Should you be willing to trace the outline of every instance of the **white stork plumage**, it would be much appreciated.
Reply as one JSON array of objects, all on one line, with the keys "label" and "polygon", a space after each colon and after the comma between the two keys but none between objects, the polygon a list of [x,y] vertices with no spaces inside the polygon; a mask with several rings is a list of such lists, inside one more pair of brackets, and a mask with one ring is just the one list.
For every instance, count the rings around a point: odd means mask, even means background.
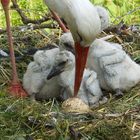
[{"label": "white stork plumage", "polygon": [[140,83],[140,66],[131,59],[122,48],[122,46],[116,43],[113,43],[105,41],[102,39],[96,39],[92,44],[90,48],[89,55],[87,63],[87,67],[97,72],[100,84],[101,87],[106,90],[110,91],[114,91],[116,94],[116,96],[123,95],[122,91],[127,91],[131,88],[135,86],[139,81]]},{"label": "white stork plumage", "polygon": [[[62,94],[64,99],[68,99],[69,97],[73,97],[74,84],[75,66],[75,57],[70,51],[64,50],[65,51],[61,51],[56,57],[56,60],[54,65],[48,76],[48,79],[50,79],[55,76],[58,75],[58,82],[61,87],[63,87]],[[97,102],[98,104],[100,97],[101,99],[102,93],[102,92],[100,88],[98,78],[97,80],[97,75],[94,71],[87,69],[85,69],[84,72],[83,77],[80,88],[78,93],[78,97],[89,106],[94,106]]]},{"label": "white stork plumage", "polygon": [[71,32],[75,42],[76,62],[76,72],[75,77],[74,96],[76,96],[77,95],[80,85],[83,73],[87,58],[89,47],[89,46],[100,32],[101,32],[101,22],[97,11],[93,4],[88,0],[45,0],[46,4],[52,10],[56,12],[64,19],[68,26]]},{"label": "white stork plumage", "polygon": [[[106,90],[109,91],[114,91],[116,94],[116,96],[122,95],[123,94],[122,91],[127,91],[134,86],[139,82],[140,82],[140,65],[136,64],[126,53],[122,48],[123,47],[119,44],[105,41],[104,39],[108,38],[109,37],[104,37],[106,38],[98,39],[94,40],[90,47],[87,62],[87,68],[89,68],[97,73],[99,81],[101,88]],[[72,37],[71,33],[66,33],[62,35],[60,39],[61,49],[62,50],[68,47],[72,49],[74,46],[74,41]]]},{"label": "white stork plumage", "polygon": [[[65,32],[65,29],[64,31],[65,33],[60,37],[60,43],[59,41],[60,49],[61,50],[70,49],[74,48],[74,40],[72,36],[71,32]],[[108,27],[110,23],[109,19],[110,21],[110,19],[108,11],[103,7],[99,6],[95,6],[96,9],[100,18],[101,24],[101,31],[102,31]]]},{"label": "white stork plumage", "polygon": [[39,50],[35,53],[33,57],[34,57],[34,61],[29,64],[27,69],[23,77],[23,86],[24,88],[31,97],[32,98],[34,99],[35,98],[38,100],[44,100],[55,97],[58,97],[60,92],[60,87],[58,83],[57,82],[57,77],[52,78],[51,80],[47,80],[46,78],[54,64],[55,60],[55,56],[59,53],[59,49],[58,47],[56,48],[52,48],[48,50]]},{"label": "white stork plumage", "polygon": [[0,49],[0,58],[3,57],[8,57],[9,55],[4,51]]}]

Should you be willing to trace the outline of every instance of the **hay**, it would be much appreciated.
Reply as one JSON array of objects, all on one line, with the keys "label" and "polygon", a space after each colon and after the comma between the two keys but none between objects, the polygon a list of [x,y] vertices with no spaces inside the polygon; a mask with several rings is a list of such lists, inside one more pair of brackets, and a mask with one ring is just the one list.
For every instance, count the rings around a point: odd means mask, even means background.
[{"label": "hay", "polygon": [[[24,140],[29,139],[35,139],[46,140],[50,139],[55,140],[55,139],[59,140],[74,139],[88,140],[92,139],[99,140],[135,140],[140,139],[140,84],[124,95],[123,98],[117,100],[111,98],[107,103],[96,108],[91,113],[76,115],[63,113],[61,106],[61,102],[59,102],[55,99],[43,102],[36,102],[29,99],[19,99],[8,96],[6,92],[7,85],[10,80],[11,67],[8,58],[1,60],[0,67],[0,123],[0,137],[3,140],[11,139],[9,140],[22,139]],[[46,34],[46,30],[38,30],[36,31],[20,32],[14,31],[14,43],[15,49],[17,53],[22,53],[22,49],[36,46],[37,47],[43,47],[46,43],[57,42],[60,34],[58,30],[54,30],[54,32],[50,32],[50,34]],[[127,35],[119,36],[115,34],[116,37],[111,40],[118,43],[121,39],[121,42],[124,48],[132,57],[132,58],[138,62],[140,61],[140,49],[139,45],[140,39],[137,33],[134,35]],[[32,59],[31,57],[17,61],[18,70],[21,80],[28,64]],[[6,35],[0,35],[0,48],[7,48]]]}]

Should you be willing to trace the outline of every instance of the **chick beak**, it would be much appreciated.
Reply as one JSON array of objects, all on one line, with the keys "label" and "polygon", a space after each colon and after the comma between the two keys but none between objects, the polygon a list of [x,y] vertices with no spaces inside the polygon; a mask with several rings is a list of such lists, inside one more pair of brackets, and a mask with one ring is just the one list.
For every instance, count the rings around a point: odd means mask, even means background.
[{"label": "chick beak", "polygon": [[47,80],[49,80],[54,77],[58,75],[63,72],[65,67],[66,61],[64,61],[58,64],[54,65],[47,77]]},{"label": "chick beak", "polygon": [[78,89],[79,90],[83,75],[84,69],[86,64],[89,48],[90,47],[85,47],[81,46],[79,42],[76,42],[75,45],[75,50],[76,64],[75,76],[74,91],[74,97],[76,97],[78,93]]}]

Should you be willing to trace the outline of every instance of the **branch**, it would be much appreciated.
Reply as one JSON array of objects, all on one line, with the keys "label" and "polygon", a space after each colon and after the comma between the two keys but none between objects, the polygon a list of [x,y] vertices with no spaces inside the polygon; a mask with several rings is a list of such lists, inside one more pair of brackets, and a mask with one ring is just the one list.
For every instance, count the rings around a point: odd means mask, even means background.
[{"label": "branch", "polygon": [[11,0],[13,4],[13,7],[18,13],[21,17],[23,23],[26,24],[32,23],[35,24],[40,24],[51,19],[46,13],[41,19],[35,20],[31,19],[26,16],[22,10],[22,8],[21,10],[19,6],[16,1],[17,0]]},{"label": "branch", "polygon": [[[12,27],[11,31],[12,29],[12,31],[19,30],[23,31],[22,30],[24,31],[25,30],[34,30],[39,29],[48,28],[52,29],[56,28],[56,25],[54,24],[39,24],[41,25],[35,24],[36,25],[31,24],[31,25],[22,26],[16,27]],[[6,29],[0,29],[0,34],[2,34],[6,32]]]},{"label": "branch", "polygon": [[120,19],[133,13],[138,11],[139,9],[140,11],[140,7],[136,7],[136,8],[130,11],[129,11],[123,15],[120,16],[115,18],[116,19],[112,22],[114,23],[115,21]]}]

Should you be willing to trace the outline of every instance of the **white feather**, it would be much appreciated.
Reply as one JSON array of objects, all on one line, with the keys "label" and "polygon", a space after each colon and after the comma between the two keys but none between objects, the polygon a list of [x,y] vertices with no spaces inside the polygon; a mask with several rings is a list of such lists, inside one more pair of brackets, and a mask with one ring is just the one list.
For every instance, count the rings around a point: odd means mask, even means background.
[{"label": "white feather", "polygon": [[66,21],[75,41],[76,42],[80,42],[82,46],[89,45],[91,44],[96,37],[101,31],[101,22],[98,14],[96,9],[89,0],[51,0],[45,0],[45,1],[49,8],[56,12]]},{"label": "white feather", "polygon": [[[56,57],[56,64],[65,61],[63,60],[67,60],[64,71],[59,75],[59,77],[58,81],[60,85],[64,88],[63,93],[63,95],[65,98],[66,99],[72,96],[73,96],[74,83],[75,67],[75,59],[74,55],[70,52],[66,51],[61,51]],[[91,106],[97,103],[101,97],[102,96],[102,92],[100,88],[99,83],[97,78],[97,74],[95,72],[88,69],[85,69],[82,82],[78,93],[78,97],[84,101],[85,103],[90,105]]]},{"label": "white feather", "polygon": [[108,11],[103,7],[101,6],[96,6],[97,11],[99,15],[101,22],[101,30],[102,30],[106,29],[109,25],[110,24],[109,21],[110,19]]},{"label": "white feather", "polygon": [[9,56],[7,53],[0,49],[0,55],[1,55],[5,57]]},{"label": "white feather", "polygon": [[36,52],[34,56],[34,61],[29,64],[27,70],[24,75],[23,80],[23,86],[25,90],[26,90],[28,94],[34,98],[35,95],[38,99],[48,99],[50,98],[59,96],[60,91],[60,87],[56,81],[57,81],[57,77],[54,77],[54,78],[50,80],[46,80],[47,76],[49,73],[55,61],[55,57],[59,50],[58,48],[53,48],[55,49],[47,50],[45,51],[44,49],[43,51],[41,50]]},{"label": "white feather", "polygon": [[117,89],[124,90],[128,90],[134,86],[139,82],[140,82],[140,66],[133,61],[125,52],[122,48],[122,46],[116,43],[111,43],[100,39],[96,39],[91,46],[90,49],[87,66],[97,72],[101,87],[107,90],[111,90],[115,91]]},{"label": "white feather", "polygon": [[[92,44],[89,50],[88,58],[87,63],[87,67],[96,72],[98,76],[99,82],[102,88],[107,90],[114,91],[117,89],[126,90],[128,90],[134,86],[139,82],[140,82],[140,65],[136,64],[125,52],[120,44],[104,41],[109,38],[111,37],[109,36],[100,39],[96,39]],[[60,38],[60,42],[61,46],[65,48],[65,44],[68,40],[69,45],[70,43],[73,48],[74,46],[74,39],[73,41],[72,36],[70,33],[66,33]],[[65,37],[66,39],[66,40],[64,39]]]}]

